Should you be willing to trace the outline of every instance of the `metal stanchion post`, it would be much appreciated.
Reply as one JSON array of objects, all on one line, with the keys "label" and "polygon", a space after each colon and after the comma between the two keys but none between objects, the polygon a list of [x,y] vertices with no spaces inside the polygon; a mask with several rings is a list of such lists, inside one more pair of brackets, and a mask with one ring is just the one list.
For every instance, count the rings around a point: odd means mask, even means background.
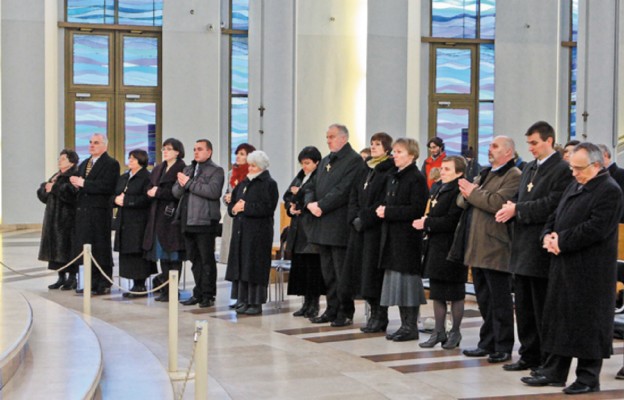
[{"label": "metal stanchion post", "polygon": [[199,336],[196,350],[195,383],[195,400],[204,400],[208,398],[208,388],[207,384],[208,374],[208,325],[207,320],[198,320],[196,323],[196,329],[201,332]]},{"label": "metal stanchion post", "polygon": [[169,372],[178,372],[178,271],[174,270],[169,270],[169,294],[168,292],[169,299]]},{"label": "metal stanchion post", "polygon": [[83,289],[84,290],[83,297],[83,312],[88,315],[91,315],[91,297],[92,269],[91,248],[91,244],[84,244],[83,248],[84,252],[83,257],[84,270]]}]

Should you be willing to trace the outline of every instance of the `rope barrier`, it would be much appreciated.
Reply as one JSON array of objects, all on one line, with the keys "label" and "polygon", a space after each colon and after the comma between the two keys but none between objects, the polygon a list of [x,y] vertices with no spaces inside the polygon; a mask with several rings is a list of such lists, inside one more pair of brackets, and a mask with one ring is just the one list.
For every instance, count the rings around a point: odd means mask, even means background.
[{"label": "rope barrier", "polygon": [[0,260],[0,265],[1,265],[10,271],[18,275],[19,275],[31,278],[39,278],[43,277],[47,275],[55,274],[64,270],[70,267],[74,263],[81,257],[83,256],[84,252],[83,250],[79,255],[62,267],[57,270],[51,270],[35,275],[23,273],[16,270],[10,267],[1,261]]},{"label": "rope barrier", "polygon": [[150,293],[153,293],[160,290],[168,285],[170,281],[169,279],[157,287],[150,290],[137,292],[138,291],[133,291],[127,290],[120,286],[115,283],[103,270],[95,258],[91,255],[91,259],[102,275],[111,285],[116,287],[125,292],[137,295],[146,295]]},{"label": "rope barrier", "polygon": [[198,340],[202,333],[202,329],[197,326],[194,333],[193,342],[193,347],[190,361],[183,380],[181,391],[177,395],[177,400],[182,400],[185,392],[186,386],[190,378],[190,372],[194,363],[197,347]]}]

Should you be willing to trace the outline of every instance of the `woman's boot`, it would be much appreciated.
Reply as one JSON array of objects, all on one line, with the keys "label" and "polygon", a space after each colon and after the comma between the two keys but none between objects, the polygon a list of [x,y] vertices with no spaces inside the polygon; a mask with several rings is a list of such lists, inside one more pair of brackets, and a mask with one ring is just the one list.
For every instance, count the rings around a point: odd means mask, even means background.
[{"label": "woman's boot", "polygon": [[68,277],[65,281],[65,282],[60,289],[64,291],[68,290],[72,290],[76,289],[77,285],[77,282],[76,273],[70,273],[69,272]]},{"label": "woman's boot", "polygon": [[64,284],[66,279],[65,278],[65,272],[61,271],[63,272],[58,272],[58,280],[54,283],[50,285],[48,285],[48,289],[57,289],[61,288]]},{"label": "woman's boot", "polygon": [[310,305],[310,296],[305,296],[304,299],[304,301],[301,308],[293,313],[293,316],[297,317],[304,316],[305,316],[306,313]]},{"label": "woman's boot", "polygon": [[310,295],[309,298],[309,305],[304,316],[307,318],[314,318],[318,316],[320,308],[319,304],[319,300],[320,296],[318,295]]},{"label": "woman's boot", "polygon": [[388,306],[378,306],[377,317],[373,322],[368,333],[385,332],[389,322],[388,317]]},{"label": "woman's boot", "polygon": [[[401,334],[396,334],[392,340],[396,342],[399,342],[415,340],[419,338],[419,335],[417,323],[418,313],[419,307],[400,307],[400,312],[403,318],[406,322],[406,326],[404,330]],[[406,314],[404,319],[402,314]]]},{"label": "woman's boot", "polygon": [[372,301],[368,301],[368,302],[370,309],[370,313],[366,326],[360,328],[361,331],[365,333],[370,333],[373,325],[378,317],[379,307],[379,305]]},{"label": "woman's boot", "polygon": [[407,327],[407,315],[405,310],[403,310],[407,307],[399,307],[401,321],[401,325],[399,329],[393,333],[387,334],[386,337],[387,340],[394,340],[395,336],[403,335],[405,331],[406,333]]}]

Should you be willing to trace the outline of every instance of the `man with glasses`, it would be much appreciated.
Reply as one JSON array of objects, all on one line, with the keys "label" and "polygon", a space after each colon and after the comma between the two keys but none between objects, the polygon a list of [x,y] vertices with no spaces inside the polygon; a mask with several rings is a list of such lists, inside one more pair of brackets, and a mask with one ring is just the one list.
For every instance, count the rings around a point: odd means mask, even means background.
[{"label": "man with glasses", "polygon": [[622,191],[603,166],[603,154],[595,144],[585,142],[576,146],[571,155],[569,165],[575,179],[566,189],[555,212],[551,215],[542,232],[542,245],[551,255],[549,281],[543,317],[543,349],[548,355],[538,375],[521,378],[522,382],[530,386],[565,386],[572,359],[577,357],[576,381],[562,391],[567,394],[579,394],[600,391],[599,376],[604,358],[609,358],[612,352],[613,312],[615,301],[616,270],[618,239],[618,225],[623,209]]},{"label": "man with glasses", "polygon": [[542,317],[548,282],[548,273],[551,255],[541,246],[540,235],[548,218],[556,208],[565,189],[573,179],[567,164],[562,158],[561,154],[554,149],[555,131],[547,122],[539,121],[532,125],[525,134],[529,150],[535,159],[527,164],[522,174],[517,196],[505,204],[496,214],[496,221],[500,223],[514,222],[510,269],[514,276],[515,309],[518,335],[521,346],[519,350],[520,359],[514,363],[503,365],[505,371],[517,371],[537,368],[543,361],[543,354],[541,348],[542,337],[541,333]]}]

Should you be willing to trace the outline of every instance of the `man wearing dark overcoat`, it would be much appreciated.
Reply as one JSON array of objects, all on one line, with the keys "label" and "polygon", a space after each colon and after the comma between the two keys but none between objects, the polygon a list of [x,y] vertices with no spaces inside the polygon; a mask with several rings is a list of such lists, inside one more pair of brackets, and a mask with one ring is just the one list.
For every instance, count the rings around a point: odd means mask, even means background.
[{"label": "man wearing dark overcoat", "polygon": [[[70,181],[74,187],[78,189],[76,209],[76,254],[82,251],[83,244],[91,244],[93,256],[106,275],[112,279],[113,262],[112,257],[111,232],[113,197],[117,181],[120,175],[120,167],[118,162],[107,154],[108,141],[105,135],[96,133],[91,136],[89,143],[89,152],[91,156],[79,165],[79,176],[71,176]],[[111,284],[102,274],[96,266],[92,263],[92,293],[98,295],[109,294]],[[82,289],[76,291],[81,293]]]},{"label": "man wearing dark overcoat", "polygon": [[[597,145],[602,152],[604,160],[604,166],[612,177],[616,182],[624,193],[624,169],[619,167],[616,163],[612,158],[612,154],[610,149],[606,145],[602,144]],[[619,222],[624,224],[624,214]]]},{"label": "man wearing dark overcoat", "polygon": [[623,209],[622,191],[603,166],[603,154],[596,145],[586,142],[576,146],[570,157],[569,166],[575,179],[566,189],[556,210],[549,218],[542,235],[543,246],[551,255],[549,281],[543,319],[543,350],[549,355],[537,375],[521,378],[524,383],[531,386],[565,386],[572,359],[577,357],[576,381],[564,389],[565,394],[579,394],[599,391],[599,376],[604,358],[609,358],[612,353],[618,235],[618,225]]},{"label": "man wearing dark overcoat", "polygon": [[567,164],[553,147],[555,140],[555,131],[547,122],[539,121],[532,125],[525,134],[530,151],[535,159],[527,164],[522,174],[517,197],[512,201],[508,201],[496,215],[496,221],[502,223],[513,221],[513,236],[510,268],[514,276],[515,307],[518,336],[521,346],[519,350],[520,359],[514,363],[504,365],[503,369],[510,371],[518,371],[538,367],[543,360],[541,348],[541,331],[543,310],[548,282],[548,274],[551,256],[542,247],[539,239],[545,223],[557,206],[564,190],[573,179]]},{"label": "man wearing dark overcoat", "polygon": [[514,164],[515,145],[512,139],[504,136],[496,136],[490,145],[488,154],[491,167],[483,170],[472,184],[464,178],[459,180],[459,188],[467,207],[468,217],[467,236],[465,244],[464,264],[472,267],[472,275],[478,304],[483,320],[480,332],[480,338],[477,349],[464,349],[464,355],[471,357],[482,357],[487,356],[490,363],[504,362],[510,359],[514,341],[513,305],[511,294],[511,274],[509,270],[509,264],[511,249],[511,236],[508,227],[495,221],[495,214],[505,203],[516,195],[520,179],[521,172]]},{"label": "man wearing dark overcoat", "polygon": [[314,323],[325,323],[330,322],[335,327],[351,325],[355,307],[352,299],[340,301],[338,294],[339,282],[345,258],[349,228],[347,218],[349,195],[356,178],[361,174],[365,167],[364,163],[360,155],[354,151],[348,142],[349,134],[345,125],[333,124],[328,129],[326,136],[330,154],[322,159],[319,165],[317,173],[305,196],[306,207],[315,218],[312,223],[312,227],[309,237],[310,242],[319,245],[319,252],[323,277],[327,291],[327,308],[323,314],[310,320]]}]

